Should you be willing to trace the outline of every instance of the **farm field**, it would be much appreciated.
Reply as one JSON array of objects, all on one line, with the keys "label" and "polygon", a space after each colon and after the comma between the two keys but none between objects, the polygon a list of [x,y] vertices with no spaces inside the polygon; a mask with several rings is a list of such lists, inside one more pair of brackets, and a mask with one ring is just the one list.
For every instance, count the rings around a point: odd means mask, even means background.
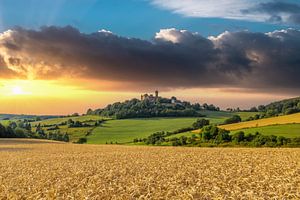
[{"label": "farm field", "polygon": [[249,118],[250,117],[252,117],[258,114],[261,114],[258,112],[236,112],[233,114],[239,115],[241,117],[242,121],[243,121]]},{"label": "farm field", "polygon": [[199,131],[190,131],[186,132],[180,133],[166,137],[167,138],[171,139],[169,138],[176,138],[174,137],[179,138],[182,136],[189,137],[191,137],[193,135],[198,135],[199,137],[198,133],[199,135]]},{"label": "farm field", "polygon": [[299,173],[300,167],[300,149],[291,149],[285,148],[281,149],[265,148],[260,149],[234,148],[193,148],[171,147],[122,146],[118,145],[82,145],[59,143],[45,143],[16,139],[4,144],[0,142],[0,164],[1,176],[0,199],[116,199],[272,199],[300,199],[300,191]]},{"label": "farm field", "polygon": [[33,125],[39,124],[44,125],[48,125],[57,124],[68,121],[70,119],[72,119],[74,121],[78,121],[82,122],[87,121],[92,121],[99,120],[103,119],[103,117],[95,115],[86,115],[82,116],[72,117],[67,117],[55,118],[44,120],[30,123]]},{"label": "farm field", "polygon": [[93,144],[103,144],[113,142],[123,143],[132,142],[136,138],[144,138],[155,132],[162,131],[173,131],[185,127],[190,127],[195,122],[197,118],[150,118],[148,119],[136,119],[114,120],[106,121],[102,126],[95,128],[92,133],[88,138],[88,143]]},{"label": "farm field", "polygon": [[300,113],[296,113],[296,114],[287,115],[276,117],[269,118],[257,120],[250,121],[232,124],[218,126],[221,128],[228,130],[237,130],[247,128],[251,128],[265,126],[281,124],[285,124],[300,123]]},{"label": "farm field", "polygon": [[[110,120],[105,122],[98,127],[94,126],[96,121],[104,119],[103,117],[95,115],[84,115],[86,116],[70,117],[62,117],[52,118],[40,121],[32,122],[31,123],[33,131],[35,131],[35,127],[40,124],[45,132],[49,133],[48,129],[54,128],[57,124],[60,133],[65,133],[69,134],[71,142],[75,142],[88,135],[88,143],[95,144],[102,144],[114,142],[125,143],[130,142],[136,138],[144,138],[155,132],[162,131],[173,131],[181,128],[190,127],[198,119],[193,117],[189,118],[152,118],[140,119]],[[211,123],[216,124],[222,123],[227,118],[235,114],[239,114],[244,119],[257,113],[245,112],[234,113],[222,111],[203,111],[205,118],[210,120]],[[90,124],[90,127],[74,127],[70,128],[66,125],[62,124],[68,121],[69,119]],[[3,120],[0,122],[6,126],[9,124],[10,120]],[[193,133],[185,133],[189,135]]]},{"label": "farm field", "polygon": [[[49,127],[45,127],[44,129],[46,133],[50,132],[46,130],[49,128],[54,128],[57,124],[60,132],[69,134],[70,138],[71,141],[74,142],[78,141],[79,138],[84,138],[87,134],[91,133],[94,128],[96,128],[94,125],[96,121],[104,119],[104,118],[99,116],[93,115],[84,115],[86,116],[70,117],[65,117],[48,119],[40,121],[35,122],[31,122],[32,127],[33,125],[33,130],[35,130],[35,126],[39,124],[42,126],[51,126]],[[76,121],[77,121],[86,123],[92,125],[89,127],[68,127],[68,125],[61,125],[59,124],[64,123],[71,119],[71,120]]]},{"label": "farm field", "polygon": [[[96,144],[115,143],[115,142],[122,143],[132,142],[136,138],[144,138],[148,136],[153,133],[160,131],[173,131],[181,128],[190,127],[198,118],[147,118],[145,119],[133,119],[117,120],[113,120],[107,121],[100,127],[95,128],[92,133],[88,138],[88,143],[92,144]],[[210,120],[210,123],[217,124],[221,123],[227,118],[231,116],[236,113],[232,113],[221,111],[206,111],[202,112],[207,116],[205,118]],[[253,113],[247,112],[241,112],[244,117],[253,116]],[[182,133],[187,135],[191,135],[194,133]]]},{"label": "farm field", "polygon": [[257,132],[261,133],[264,135],[268,135],[283,136],[289,138],[300,137],[300,124],[286,124],[282,125],[274,125],[259,127],[242,129],[233,131],[231,132],[234,133],[239,131],[243,131],[246,134],[252,133],[253,134]]}]

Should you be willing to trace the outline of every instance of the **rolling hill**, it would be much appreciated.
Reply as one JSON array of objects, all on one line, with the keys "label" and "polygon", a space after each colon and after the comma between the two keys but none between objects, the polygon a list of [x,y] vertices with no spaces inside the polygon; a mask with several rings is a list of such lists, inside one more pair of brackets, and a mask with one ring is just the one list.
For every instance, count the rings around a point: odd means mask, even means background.
[{"label": "rolling hill", "polygon": [[233,134],[237,132],[242,131],[246,134],[253,134],[257,132],[258,132],[264,135],[270,135],[281,136],[285,137],[290,138],[300,137],[300,124],[281,124],[277,125],[272,125],[259,127],[251,128],[240,129],[238,130],[232,131],[232,135]]},{"label": "rolling hill", "polygon": [[238,123],[232,124],[218,126],[221,128],[232,131],[232,130],[236,130],[248,128],[262,127],[265,126],[283,124],[287,124],[300,123],[300,113],[296,113],[296,114],[287,115],[275,117],[267,118],[256,120]]}]

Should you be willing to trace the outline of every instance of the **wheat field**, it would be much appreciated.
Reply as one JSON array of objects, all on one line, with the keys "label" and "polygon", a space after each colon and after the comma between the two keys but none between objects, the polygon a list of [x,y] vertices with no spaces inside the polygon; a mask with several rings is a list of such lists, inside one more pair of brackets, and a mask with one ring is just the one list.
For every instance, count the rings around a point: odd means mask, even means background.
[{"label": "wheat field", "polygon": [[23,140],[0,140],[0,199],[300,199],[300,149],[276,149],[262,148],[258,149],[236,148],[192,148],[170,147],[154,147],[95,145],[81,145],[57,143],[44,143],[39,141]]},{"label": "wheat field", "polygon": [[275,117],[268,118],[250,121],[225,125],[218,126],[221,128],[228,130],[237,130],[246,128],[250,128],[266,126],[273,125],[285,124],[300,123],[300,113],[296,113],[296,114],[287,115]]}]

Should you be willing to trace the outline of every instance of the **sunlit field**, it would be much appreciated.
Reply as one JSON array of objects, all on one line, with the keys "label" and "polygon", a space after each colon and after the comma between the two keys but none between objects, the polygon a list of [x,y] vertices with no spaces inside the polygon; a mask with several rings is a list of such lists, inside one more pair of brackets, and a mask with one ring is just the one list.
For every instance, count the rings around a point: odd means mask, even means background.
[{"label": "sunlit field", "polygon": [[287,115],[276,117],[268,118],[257,120],[250,121],[238,123],[231,124],[219,126],[221,128],[228,130],[237,130],[247,128],[251,128],[265,126],[272,125],[285,124],[300,123],[300,113],[296,113],[296,114]]},{"label": "sunlit field", "polygon": [[284,124],[282,125],[274,125],[258,127],[241,129],[239,130],[232,131],[232,133],[236,133],[237,132],[242,131],[246,134],[250,134],[249,133],[253,134],[257,132],[262,133],[265,135],[270,135],[281,136],[285,137],[290,138],[300,137],[300,124]]},{"label": "sunlit field", "polygon": [[88,138],[88,143],[95,144],[103,144],[112,142],[123,143],[127,143],[131,142],[136,138],[145,138],[153,133],[161,131],[174,131],[181,128],[186,127],[191,127],[193,123],[198,119],[196,118],[152,118],[148,119],[137,119],[117,120],[113,120],[105,122],[102,126],[96,127]]},{"label": "sunlit field", "polygon": [[0,140],[0,179],[1,183],[0,190],[0,199],[243,199],[300,199],[300,179],[299,175],[300,165],[300,149],[260,149],[202,148],[158,147],[123,146],[115,145],[80,145],[50,142],[46,143],[36,140]]}]

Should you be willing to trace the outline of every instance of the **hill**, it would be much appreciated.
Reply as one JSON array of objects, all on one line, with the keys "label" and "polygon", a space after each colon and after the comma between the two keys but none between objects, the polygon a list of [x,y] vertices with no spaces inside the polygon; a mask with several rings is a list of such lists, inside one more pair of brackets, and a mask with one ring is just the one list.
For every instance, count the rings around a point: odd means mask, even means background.
[{"label": "hill", "polygon": [[[147,137],[152,134],[156,132],[165,131],[175,131],[179,129],[190,127],[199,118],[191,117],[184,118],[150,118],[132,119],[112,120],[106,121],[100,126],[95,128],[91,134],[87,138],[88,143],[98,144],[100,143],[113,142],[124,143],[131,142],[135,139],[139,139]],[[230,117],[235,114],[239,114],[244,118],[249,116],[253,113],[239,112],[241,113],[235,113],[220,111],[202,111],[206,116],[205,118],[209,120],[213,124],[219,124],[223,122],[226,118]]]},{"label": "hill", "polygon": [[98,115],[106,117],[111,117],[117,119],[139,118],[162,117],[202,117],[206,116],[202,114],[202,111],[219,111],[220,109],[212,104],[210,105],[206,104],[200,105],[199,103],[191,104],[190,102],[178,100],[176,97],[168,98],[159,97],[157,91],[155,96],[146,94],[141,96],[141,99],[134,99],[128,100],[124,102],[117,102],[109,105],[102,109],[91,110],[90,108],[87,112],[87,115]]},{"label": "hill", "polygon": [[13,114],[0,114],[0,121],[5,120],[19,120],[26,119],[30,120],[30,119],[34,120],[38,119],[39,120],[43,120],[45,119],[56,118],[60,116],[48,115],[31,115],[19,114],[21,115]]},{"label": "hill", "polygon": [[300,112],[300,97],[296,97],[296,98],[287,99],[271,103],[267,105],[262,105],[258,106],[257,110],[261,112],[263,112],[262,117],[270,117],[282,115],[286,115]]},{"label": "hill", "polygon": [[163,131],[174,131],[181,128],[187,127],[191,127],[194,122],[195,122],[197,118],[149,118],[147,119],[132,119],[114,120],[106,121],[102,126],[96,127],[93,131],[87,138],[88,143],[93,144],[99,144],[112,143],[110,142],[117,143],[126,143],[131,142],[137,138],[139,139],[147,137],[151,134],[156,132]]},{"label": "hill", "polygon": [[228,130],[237,130],[246,128],[250,128],[266,126],[280,124],[285,124],[300,123],[300,113],[296,113],[296,114],[287,115],[275,117],[268,118],[250,121],[243,122],[239,123],[224,125],[218,126],[221,128]]},{"label": "hill", "polygon": [[232,131],[232,134],[234,134],[240,131],[242,131],[246,134],[253,134],[257,132],[258,132],[264,135],[270,135],[281,136],[285,137],[290,138],[300,137],[300,124],[282,124],[278,125],[272,125],[259,127],[251,128],[240,129],[238,130]]}]

